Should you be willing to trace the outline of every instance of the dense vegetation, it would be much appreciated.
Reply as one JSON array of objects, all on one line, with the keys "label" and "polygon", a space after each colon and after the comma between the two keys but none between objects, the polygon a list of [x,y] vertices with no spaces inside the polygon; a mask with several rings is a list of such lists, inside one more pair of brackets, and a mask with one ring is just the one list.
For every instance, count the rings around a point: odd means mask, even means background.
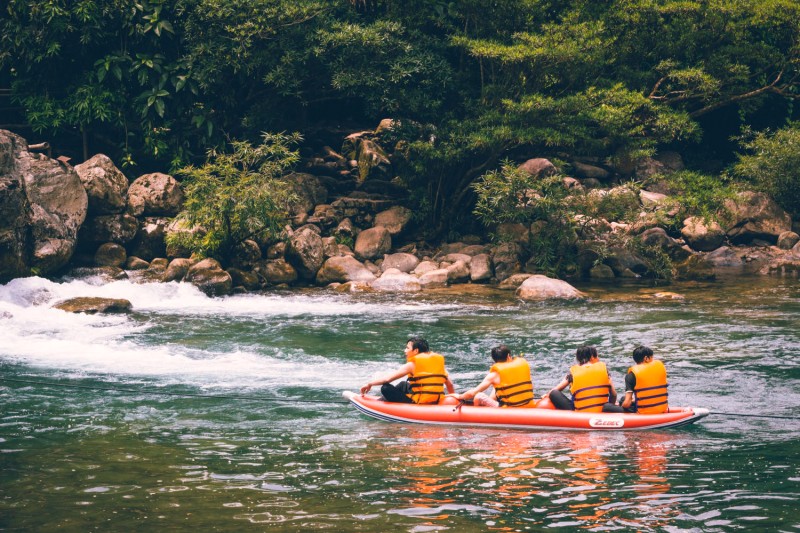
[{"label": "dense vegetation", "polygon": [[[473,184],[488,171],[498,172],[504,159],[527,155],[596,157],[609,162],[633,161],[665,147],[680,148],[696,171],[682,176],[687,190],[703,190],[692,183],[712,179],[735,162],[737,149],[743,158],[726,175],[767,189],[795,214],[799,213],[797,155],[786,148],[787,139],[798,139],[795,102],[800,94],[800,5],[794,0],[569,0],[450,1],[438,0],[10,0],[0,14],[0,81],[8,81],[31,126],[43,135],[80,137],[87,153],[103,151],[128,166],[172,168],[200,162],[209,149],[223,150],[230,141],[257,142],[263,131],[308,131],[341,124],[373,127],[382,117],[402,120],[403,127],[385,134],[384,143],[401,143],[407,157],[397,170],[433,227],[443,231],[471,213],[477,197]],[[755,130],[738,147],[729,140]]]}]

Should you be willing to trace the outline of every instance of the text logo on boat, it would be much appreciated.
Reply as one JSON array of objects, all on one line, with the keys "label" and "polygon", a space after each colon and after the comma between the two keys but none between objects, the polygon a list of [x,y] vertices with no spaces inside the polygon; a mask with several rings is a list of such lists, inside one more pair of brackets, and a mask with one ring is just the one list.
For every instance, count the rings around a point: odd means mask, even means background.
[{"label": "text logo on boat", "polygon": [[590,418],[589,423],[590,427],[597,428],[620,428],[624,426],[624,420],[621,418],[601,418],[598,417],[594,418]]}]

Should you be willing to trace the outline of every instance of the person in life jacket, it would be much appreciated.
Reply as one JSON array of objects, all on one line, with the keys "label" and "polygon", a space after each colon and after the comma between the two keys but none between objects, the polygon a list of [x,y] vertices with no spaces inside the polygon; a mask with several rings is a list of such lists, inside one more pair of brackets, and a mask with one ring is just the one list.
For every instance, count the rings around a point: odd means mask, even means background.
[{"label": "person in life jacket", "polygon": [[637,412],[643,414],[652,414],[668,412],[668,386],[666,369],[662,361],[653,359],[653,351],[648,347],[639,345],[633,351],[634,366],[630,367],[625,378],[626,391],[625,396],[621,403],[622,408],[629,412]]},{"label": "person in life jacket", "polygon": [[[581,346],[576,351],[577,365],[573,365],[565,378],[553,389],[547,395],[555,408],[562,410],[573,410],[587,412],[623,412],[622,408],[614,404],[618,395],[604,363],[600,361],[595,348],[588,346]],[[561,391],[570,385],[571,399],[566,397]]]},{"label": "person in life jacket", "polygon": [[[386,401],[400,403],[435,404],[440,402],[445,397],[444,388],[450,393],[454,393],[454,387],[448,376],[442,355],[430,351],[427,341],[419,337],[414,337],[408,340],[405,350],[406,363],[390,374],[385,375],[369,382],[360,389],[362,395],[366,394],[373,386],[381,385],[381,393]],[[404,376],[408,376],[407,380],[395,385],[390,383]]]},{"label": "person in life jacket", "polygon": [[[452,395],[457,400],[473,400],[473,404],[477,406],[506,407],[534,407],[534,397],[530,366],[526,359],[521,357],[513,358],[508,347],[503,344],[490,350],[494,364],[484,379],[478,386],[463,393]],[[495,388],[491,396],[484,393],[491,385]]]}]

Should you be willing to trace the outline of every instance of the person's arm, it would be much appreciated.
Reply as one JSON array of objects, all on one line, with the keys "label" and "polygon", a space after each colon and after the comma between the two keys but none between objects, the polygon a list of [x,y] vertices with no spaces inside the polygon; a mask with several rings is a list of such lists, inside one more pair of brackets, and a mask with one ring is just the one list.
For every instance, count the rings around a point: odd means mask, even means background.
[{"label": "person's arm", "polygon": [[609,375],[609,402],[613,404],[616,403],[617,397],[617,392]]},{"label": "person's arm", "polygon": [[626,390],[624,399],[621,406],[626,409],[630,408],[633,402],[633,397],[635,386],[635,376],[631,371],[626,375],[625,380]]},{"label": "person's arm", "polygon": [[446,377],[445,386],[449,394],[454,394],[455,392],[454,386],[449,377],[450,376]]},{"label": "person's arm", "polygon": [[[570,380],[571,374],[568,374],[559,384],[555,386],[552,390],[556,390],[561,391],[565,388],[570,384]],[[550,391],[543,396],[544,397],[548,397]]]},{"label": "person's arm", "polygon": [[414,367],[414,362],[410,362],[398,368],[395,372],[390,375],[385,375],[369,382],[360,389],[362,395],[366,394],[371,388],[372,386],[381,385],[391,382],[404,376],[413,373]]},{"label": "person's arm", "polygon": [[456,398],[460,400],[470,400],[474,398],[478,393],[483,391],[487,389],[491,386],[495,384],[499,379],[499,375],[495,372],[490,372],[478,386],[463,393],[455,395]]}]

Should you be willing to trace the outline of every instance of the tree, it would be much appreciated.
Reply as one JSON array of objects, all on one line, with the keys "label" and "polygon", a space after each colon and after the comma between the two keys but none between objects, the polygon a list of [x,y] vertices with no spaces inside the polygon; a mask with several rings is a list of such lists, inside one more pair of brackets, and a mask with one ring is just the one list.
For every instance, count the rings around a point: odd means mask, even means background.
[{"label": "tree", "polygon": [[291,188],[282,177],[299,159],[298,153],[290,148],[301,141],[300,134],[273,134],[263,133],[261,145],[253,146],[247,141],[235,141],[231,143],[232,152],[209,151],[206,163],[202,167],[186,166],[176,173],[182,177],[186,199],[183,210],[176,218],[185,228],[196,228],[197,231],[175,232],[168,237],[168,241],[204,256],[228,257],[237,245],[248,239],[258,236],[272,238],[278,235],[287,222],[290,205],[295,198]]}]

